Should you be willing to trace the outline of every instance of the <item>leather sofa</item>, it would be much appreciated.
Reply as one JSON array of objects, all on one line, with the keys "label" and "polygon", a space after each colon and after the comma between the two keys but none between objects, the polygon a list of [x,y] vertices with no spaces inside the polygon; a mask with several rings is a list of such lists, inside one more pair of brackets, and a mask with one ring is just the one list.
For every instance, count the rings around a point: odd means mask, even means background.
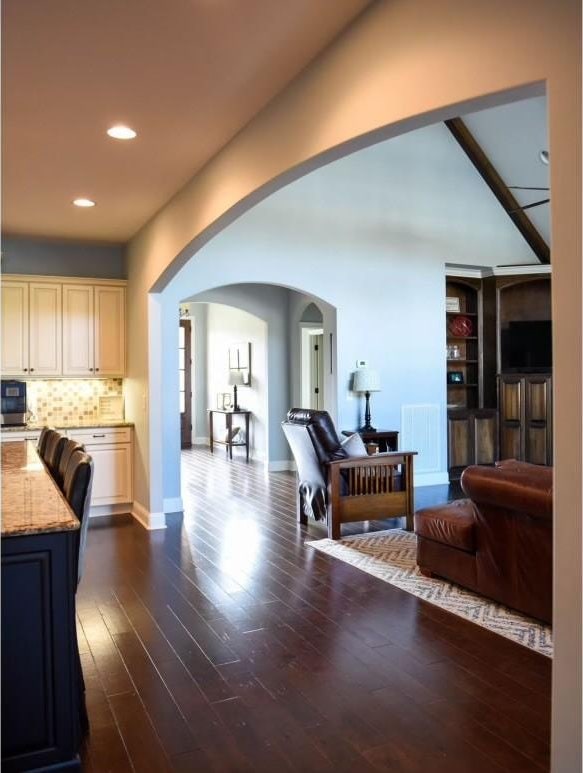
[{"label": "leather sofa", "polygon": [[553,551],[552,468],[507,459],[495,467],[470,466],[462,473],[461,484],[467,498],[442,506],[426,508],[415,512],[414,523],[417,538],[417,562],[422,574],[444,578],[549,624],[552,618],[552,557]]}]

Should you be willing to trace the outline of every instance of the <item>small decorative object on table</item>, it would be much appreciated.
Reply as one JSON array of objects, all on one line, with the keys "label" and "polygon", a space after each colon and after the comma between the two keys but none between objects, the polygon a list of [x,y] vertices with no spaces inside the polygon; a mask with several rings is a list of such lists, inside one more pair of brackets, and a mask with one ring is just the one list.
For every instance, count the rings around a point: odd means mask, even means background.
[{"label": "small decorative object on table", "polygon": [[232,396],[230,392],[224,393],[217,393],[217,410],[228,410],[233,407],[232,402]]}]

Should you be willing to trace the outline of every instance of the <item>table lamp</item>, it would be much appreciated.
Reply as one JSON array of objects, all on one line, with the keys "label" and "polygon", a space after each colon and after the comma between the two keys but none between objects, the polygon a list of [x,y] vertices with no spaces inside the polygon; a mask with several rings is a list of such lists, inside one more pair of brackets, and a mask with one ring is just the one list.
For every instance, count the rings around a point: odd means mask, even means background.
[{"label": "table lamp", "polygon": [[229,377],[228,382],[229,386],[233,386],[234,395],[233,406],[233,411],[238,411],[239,407],[237,401],[237,387],[245,384],[243,370],[234,369],[229,371]]},{"label": "table lamp", "polygon": [[370,393],[380,391],[380,377],[377,371],[367,368],[359,368],[354,372],[352,390],[354,392],[364,393],[366,402],[365,409],[365,424],[357,431],[362,432],[375,432],[376,430],[371,424],[370,399]]}]

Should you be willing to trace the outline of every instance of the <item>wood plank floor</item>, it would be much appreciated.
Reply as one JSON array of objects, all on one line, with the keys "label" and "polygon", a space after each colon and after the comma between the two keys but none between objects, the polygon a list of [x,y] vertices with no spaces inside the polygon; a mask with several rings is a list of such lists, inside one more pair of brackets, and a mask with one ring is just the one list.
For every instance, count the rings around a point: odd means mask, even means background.
[{"label": "wood plank floor", "polygon": [[[478,773],[547,771],[549,763],[550,668],[549,660],[303,545],[306,539],[326,535],[322,526],[300,527],[295,520],[294,478],[288,473],[265,474],[262,468],[194,449],[183,453],[185,515],[171,515],[166,531],[148,532],[127,517],[89,529],[86,571],[78,593],[79,636],[92,732],[82,754],[85,771],[199,771],[203,772],[364,771]],[[417,491],[417,505],[448,496],[447,489]]]}]

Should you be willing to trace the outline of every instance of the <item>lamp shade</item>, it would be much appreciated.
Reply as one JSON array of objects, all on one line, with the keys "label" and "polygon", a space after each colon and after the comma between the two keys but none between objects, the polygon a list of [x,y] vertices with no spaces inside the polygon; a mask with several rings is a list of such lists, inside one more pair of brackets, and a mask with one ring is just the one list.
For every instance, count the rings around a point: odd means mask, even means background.
[{"label": "lamp shade", "polygon": [[229,371],[228,384],[230,386],[241,386],[245,384],[244,375],[242,370],[238,369],[234,369]]},{"label": "lamp shade", "polygon": [[357,392],[373,392],[380,391],[380,377],[378,371],[367,368],[359,368],[354,373],[353,380],[352,391]]}]

